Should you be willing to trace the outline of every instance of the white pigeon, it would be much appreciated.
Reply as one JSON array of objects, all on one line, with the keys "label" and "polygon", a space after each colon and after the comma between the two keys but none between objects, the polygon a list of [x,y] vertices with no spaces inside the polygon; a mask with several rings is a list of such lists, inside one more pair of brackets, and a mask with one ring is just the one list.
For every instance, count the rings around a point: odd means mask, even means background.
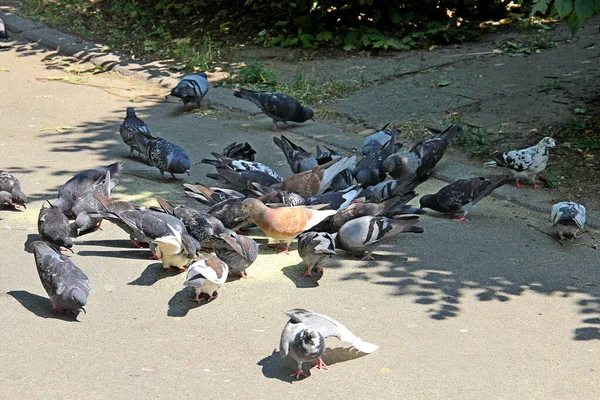
[{"label": "white pigeon", "polygon": [[556,146],[555,140],[550,137],[545,137],[537,144],[528,148],[519,150],[511,150],[502,154],[502,158],[498,157],[494,157],[494,161],[484,163],[484,166],[489,167],[498,166],[505,167],[511,170],[515,178],[516,185],[518,188],[522,187],[518,180],[522,178],[532,181],[534,188],[541,188],[535,181],[538,174],[545,170],[548,162],[549,153],[548,149]]},{"label": "white pigeon", "polygon": [[223,261],[216,257],[208,257],[195,262],[189,267],[184,285],[194,287],[197,295],[191,300],[200,303],[200,294],[207,294],[207,301],[214,300],[217,296],[216,292],[225,282],[228,275],[228,265]]},{"label": "white pigeon", "polygon": [[583,205],[574,202],[564,201],[556,204],[552,207],[551,216],[552,225],[556,228],[560,239],[567,238],[579,238],[583,235],[578,233],[585,228],[586,218],[586,209]]},{"label": "white pigeon", "polygon": [[379,346],[364,341],[355,335],[339,322],[327,316],[305,309],[294,309],[286,313],[291,318],[285,326],[282,332],[280,343],[280,348],[281,356],[285,357],[289,354],[297,362],[297,369],[291,376],[298,378],[305,375],[302,369],[302,364],[305,362],[317,361],[316,367],[319,369],[327,367],[320,357],[325,350],[325,337],[335,336],[342,341],[349,343],[355,348],[360,351],[368,354],[377,350]]},{"label": "white pigeon", "polygon": [[169,224],[167,224],[173,234],[154,239],[153,241],[157,246],[155,250],[155,254],[157,258],[162,260],[163,268],[170,270],[174,268],[181,269],[185,269],[187,265],[195,256],[200,251],[201,245],[197,240],[191,236],[185,233],[183,234],[175,229]]}]

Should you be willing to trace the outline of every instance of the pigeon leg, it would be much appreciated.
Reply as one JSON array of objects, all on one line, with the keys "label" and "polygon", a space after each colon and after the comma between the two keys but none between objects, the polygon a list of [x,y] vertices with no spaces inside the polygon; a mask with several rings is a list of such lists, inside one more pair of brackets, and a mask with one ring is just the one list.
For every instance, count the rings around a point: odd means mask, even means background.
[{"label": "pigeon leg", "polygon": [[574,238],[578,239],[583,237],[583,233],[579,234],[575,234],[574,237]]},{"label": "pigeon leg", "polygon": [[211,295],[208,295],[207,298],[207,302],[209,302],[217,298],[218,296],[217,292],[215,292]]},{"label": "pigeon leg", "polygon": [[328,368],[326,364],[325,364],[321,358],[319,358],[317,364],[315,366],[318,370],[324,369],[328,370]]},{"label": "pigeon leg", "polygon": [[183,179],[184,178],[179,178],[175,177],[175,176],[171,171],[171,175],[174,181],[182,181]]},{"label": "pigeon leg", "polygon": [[103,220],[100,220],[100,221],[97,226],[96,229],[97,230],[102,230],[101,225]]},{"label": "pigeon leg", "polygon": [[197,303],[200,303],[201,301],[200,296],[199,298],[200,293],[196,293],[194,297],[189,300],[192,301],[193,301]]},{"label": "pigeon leg", "polygon": [[284,253],[289,255],[289,243],[286,243],[286,246],[284,250],[278,253],[280,254]]},{"label": "pigeon leg", "polygon": [[470,221],[465,217],[467,216],[463,215],[457,218],[454,218],[453,221],[458,222],[466,222]]},{"label": "pigeon leg", "polygon": [[249,233],[249,231],[238,230],[237,229],[236,234],[243,235],[248,235]]},{"label": "pigeon leg", "polygon": [[274,132],[279,132],[279,129],[275,121],[274,122],[274,126],[273,124]]},{"label": "pigeon leg", "polygon": [[304,273],[299,276],[304,277],[311,277],[312,275],[312,267],[310,266],[309,265],[305,273]]},{"label": "pigeon leg", "polygon": [[361,260],[364,261],[374,260],[374,258],[372,256],[372,252],[368,251],[365,251],[364,255]]},{"label": "pigeon leg", "polygon": [[148,258],[151,260],[159,260],[159,258],[154,254]]},{"label": "pigeon leg", "polygon": [[163,170],[159,171],[161,172],[161,178],[162,178],[160,182],[166,183],[171,182],[167,180],[164,176],[164,172]]},{"label": "pigeon leg", "polygon": [[533,183],[533,188],[536,189],[540,189],[543,187],[539,185],[534,181],[532,181]]},{"label": "pigeon leg", "polygon": [[246,272],[242,272],[240,275],[240,279],[250,279],[255,277],[250,275],[249,276]]},{"label": "pigeon leg", "polygon": [[303,371],[302,368],[299,368],[293,373],[289,375],[292,376],[296,378],[296,379],[300,379],[301,376],[306,376]]},{"label": "pigeon leg", "polygon": [[515,186],[518,188],[522,188],[525,186],[521,184],[520,184],[518,179],[519,178],[515,179]]},{"label": "pigeon leg", "polygon": [[138,243],[134,240],[132,240],[133,245],[136,247],[141,249],[144,248],[143,246]]}]

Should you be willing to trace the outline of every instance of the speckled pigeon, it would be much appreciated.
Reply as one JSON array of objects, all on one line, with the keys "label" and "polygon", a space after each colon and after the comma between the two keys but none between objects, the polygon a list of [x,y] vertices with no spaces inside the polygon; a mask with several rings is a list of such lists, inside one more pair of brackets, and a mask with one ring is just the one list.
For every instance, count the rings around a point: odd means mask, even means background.
[{"label": "speckled pigeon", "polygon": [[297,369],[291,376],[298,378],[305,375],[302,368],[303,363],[317,361],[316,367],[319,369],[327,367],[321,358],[326,348],[325,338],[333,336],[344,342],[351,344],[353,348],[364,353],[370,354],[377,350],[379,346],[364,341],[355,335],[339,322],[327,316],[305,309],[294,309],[286,313],[290,318],[283,330],[281,335],[280,346],[281,357],[285,357],[289,354],[297,363]]},{"label": "speckled pigeon", "polygon": [[232,231],[228,231],[215,236],[212,241],[213,249],[218,258],[227,263],[230,275],[236,275],[243,279],[252,277],[246,274],[246,269],[255,262],[258,255],[258,244],[252,239],[243,235],[239,235]]},{"label": "speckled pigeon", "polygon": [[248,142],[232,142],[224,148],[221,154],[222,156],[227,157],[233,159],[251,161],[255,161],[255,156],[256,152],[251,146]]},{"label": "speckled pigeon", "polygon": [[556,229],[560,239],[567,238],[572,239],[582,237],[581,231],[585,230],[586,216],[586,208],[581,204],[575,202],[563,201],[553,205],[551,212],[551,218],[552,224]]},{"label": "speckled pigeon", "polygon": [[141,154],[142,151],[137,144],[134,135],[135,131],[149,138],[153,138],[147,124],[141,119],[136,116],[135,108],[129,106],[126,110],[126,116],[119,129],[121,137],[124,143],[130,147],[130,152],[127,156],[131,156],[134,150]]},{"label": "speckled pigeon", "polygon": [[191,102],[197,103],[196,104],[199,109],[201,101],[207,93],[209,88],[208,79],[205,72],[200,72],[202,73],[188,75],[184,76],[173,90],[171,91],[170,96],[179,97],[183,102],[184,106],[184,110],[188,111],[187,105]]},{"label": "speckled pigeon", "polygon": [[160,171],[161,175],[161,182],[168,182],[164,176],[164,171],[169,172],[174,180],[183,180],[180,178],[176,178],[174,174],[178,174],[189,173],[191,165],[188,155],[182,148],[175,144],[160,138],[149,138],[137,132],[134,135],[136,142],[146,157],[148,161]]},{"label": "speckled pigeon", "polygon": [[304,232],[298,236],[298,252],[307,267],[306,272],[300,276],[311,277],[313,269],[318,268],[319,273],[323,271],[322,264],[328,259],[336,254],[335,249],[335,239],[331,234],[324,232]]},{"label": "speckled pigeon", "polygon": [[59,251],[61,247],[65,248],[72,252],[73,243],[72,239],[69,235],[70,231],[69,221],[63,213],[49,202],[50,206],[49,208],[42,204],[38,218],[38,230],[41,239],[54,245],[57,246]]},{"label": "speckled pigeon", "polygon": [[76,314],[81,310],[86,311],[87,298],[90,292],[90,284],[88,278],[83,271],[76,266],[67,256],[62,255],[44,241],[34,241],[32,245],[38,272],[42,284],[49,296],[52,303],[52,307],[54,312],[72,313]]},{"label": "speckled pigeon", "polygon": [[234,88],[234,96],[240,98],[248,100],[258,106],[268,117],[272,118],[273,122],[274,131],[278,132],[277,122],[282,121],[286,124],[288,121],[302,123],[309,120],[314,120],[314,112],[310,108],[302,106],[297,100],[292,97],[282,93],[268,92],[265,91],[257,92],[239,87]]},{"label": "speckled pigeon", "polygon": [[186,279],[183,285],[195,288],[196,296],[191,300],[199,303],[201,294],[206,295],[207,301],[214,300],[217,296],[217,291],[226,281],[228,274],[228,264],[217,257],[207,257],[196,261],[189,266]]},{"label": "speckled pigeon", "polygon": [[262,163],[254,161],[236,160],[222,156],[216,153],[210,153],[216,158],[215,160],[203,158],[200,162],[220,168],[222,167],[230,169],[237,172],[252,171],[263,172],[280,182],[284,181],[283,177],[270,167]]},{"label": "speckled pigeon", "polygon": [[12,203],[13,207],[18,208],[19,205],[26,208],[27,198],[21,189],[20,181],[13,175],[7,171],[0,170],[0,191],[8,192],[11,196]]}]

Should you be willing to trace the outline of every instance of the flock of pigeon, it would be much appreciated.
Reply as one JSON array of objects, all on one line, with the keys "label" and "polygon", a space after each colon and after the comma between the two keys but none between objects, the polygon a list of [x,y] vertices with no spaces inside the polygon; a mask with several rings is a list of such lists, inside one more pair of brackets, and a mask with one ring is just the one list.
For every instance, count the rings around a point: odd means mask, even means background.
[{"label": "flock of pigeon", "polygon": [[[51,300],[55,312],[85,312],[90,286],[87,276],[60,250],[73,248],[69,220],[73,220],[78,235],[99,229],[104,219],[114,223],[127,233],[135,246],[149,248],[166,270],[188,270],[184,285],[195,288],[195,301],[213,300],[229,275],[246,278],[246,269],[258,259],[259,245],[244,233],[255,227],[284,246],[283,252],[287,252],[292,241],[298,238],[298,251],[307,268],[302,276],[310,276],[340,249],[371,259],[374,249],[401,233],[422,233],[423,229],[417,225],[425,207],[454,217],[464,222],[471,208],[497,188],[510,182],[528,179],[534,183],[538,174],[545,169],[554,140],[548,136],[532,147],[507,152],[488,164],[508,168],[514,175],[461,179],[449,184],[436,193],[421,196],[419,209],[408,204],[416,195],[415,188],[427,179],[461,129],[454,124],[443,131],[432,130],[435,136],[407,147],[398,142],[398,130],[388,126],[365,138],[360,161],[329,148],[321,149],[318,145],[315,156],[282,135],[272,139],[288,160],[292,175],[285,178],[265,164],[255,161],[256,151],[247,143],[235,142],[201,162],[215,167],[215,172],[206,175],[220,183],[215,188],[199,184],[184,184],[184,193],[210,208],[206,212],[157,198],[159,206],[150,208],[110,198],[123,162],[84,171],[70,179],[60,188],[57,199],[41,207],[38,222],[40,239],[32,244],[40,279]],[[320,358],[325,348],[325,337],[335,336],[367,354],[375,351],[378,346],[363,341],[334,319],[308,310],[294,309],[287,313],[290,319],[282,333],[280,347],[282,356],[291,355],[297,362],[296,379],[303,375],[302,363],[317,361],[317,368],[326,367]],[[181,147],[162,138],[152,136],[147,124],[137,117],[134,108],[128,108],[119,132],[126,145],[149,165],[158,169],[163,182],[167,171],[173,180],[180,180],[174,175],[188,172],[191,166],[188,155]],[[313,119],[314,112],[286,94],[253,91],[236,87],[233,95],[253,102],[272,119],[276,132],[278,122],[303,122]],[[552,207],[552,222],[561,238],[579,237],[585,225],[585,208],[578,203],[562,202]],[[198,107],[209,88],[206,74],[186,75],[170,94],[183,99],[184,109],[194,102]],[[0,206],[25,207],[27,199],[17,178],[6,171],[0,171]],[[203,250],[216,255],[201,256]]]}]

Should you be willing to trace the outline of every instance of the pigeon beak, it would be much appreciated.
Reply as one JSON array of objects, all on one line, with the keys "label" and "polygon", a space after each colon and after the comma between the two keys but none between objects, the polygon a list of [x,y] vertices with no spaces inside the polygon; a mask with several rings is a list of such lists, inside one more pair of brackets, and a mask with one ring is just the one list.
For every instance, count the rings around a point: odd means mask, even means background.
[{"label": "pigeon beak", "polygon": [[84,306],[82,306],[81,309],[85,314],[87,314],[86,307]]},{"label": "pigeon beak", "polygon": [[190,175],[189,170],[186,171],[186,172],[189,177]]},{"label": "pigeon beak", "polygon": [[315,122],[314,116],[313,118],[310,119],[314,122]]},{"label": "pigeon beak", "polygon": [[25,203],[23,204],[22,205],[24,209],[28,209],[27,208]]}]

